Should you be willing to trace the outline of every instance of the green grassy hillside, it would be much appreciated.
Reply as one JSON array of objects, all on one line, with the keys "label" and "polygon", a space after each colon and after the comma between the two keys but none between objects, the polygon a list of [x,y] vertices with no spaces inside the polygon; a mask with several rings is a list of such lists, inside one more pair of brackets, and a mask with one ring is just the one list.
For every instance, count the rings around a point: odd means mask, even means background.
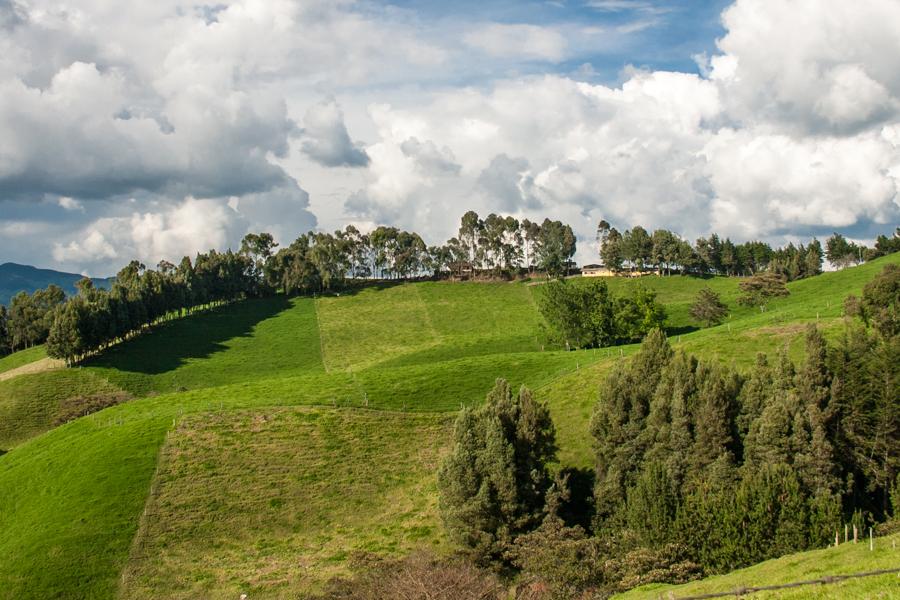
[{"label": "green grassy hillside", "polygon": [[[676,598],[731,591],[746,587],[760,587],[812,580],[833,576],[900,568],[900,534],[874,539],[874,549],[870,552],[868,540],[856,544],[850,543],[830,548],[788,555],[724,575],[708,578],[680,586],[650,585],[640,587],[613,597],[622,600],[630,600],[668,598],[670,593]],[[754,600],[773,599],[785,600],[815,599],[891,599],[900,594],[900,575],[894,573],[863,578],[851,579],[825,585],[813,585],[774,591],[760,592],[746,596]]]},{"label": "green grassy hillside", "polygon": [[46,357],[46,351],[44,346],[40,345],[24,350],[19,351],[0,358],[0,374],[36,361]]},{"label": "green grassy hillside", "polygon": [[[420,283],[370,288],[355,294],[319,298],[251,300],[177,321],[111,349],[82,368],[21,376],[0,383],[0,448],[12,448],[0,461],[0,557],[0,598],[142,598],[159,588],[163,597],[232,597],[241,590],[252,590],[251,598],[290,596],[346,569],[349,553],[355,549],[401,554],[416,543],[444,546],[434,507],[433,466],[449,438],[448,424],[459,405],[480,402],[496,377],[531,386],[550,405],[559,432],[562,463],[589,466],[592,461],[587,426],[599,382],[614,362],[628,356],[636,347],[564,352],[541,346],[541,318],[535,304],[542,287],[519,283],[485,284]],[[687,307],[698,289],[709,284],[733,305],[738,283],[733,279],[647,278],[642,281],[612,280],[611,287],[623,292],[633,285],[653,286],[670,312],[674,344],[712,358],[749,366],[758,350],[774,350],[786,343],[799,350],[803,324],[816,320],[834,335],[840,328],[842,298],[861,289],[894,256],[852,269],[790,284],[791,296],[774,302],[766,313],[740,308],[720,327],[688,332]],[[136,399],[48,431],[55,413],[75,393],[124,390]]]},{"label": "green grassy hillside", "polygon": [[83,369],[69,369],[23,375],[0,382],[0,449],[8,449],[53,427],[65,415],[72,413],[71,406],[80,396],[120,392],[121,390],[104,379]]}]

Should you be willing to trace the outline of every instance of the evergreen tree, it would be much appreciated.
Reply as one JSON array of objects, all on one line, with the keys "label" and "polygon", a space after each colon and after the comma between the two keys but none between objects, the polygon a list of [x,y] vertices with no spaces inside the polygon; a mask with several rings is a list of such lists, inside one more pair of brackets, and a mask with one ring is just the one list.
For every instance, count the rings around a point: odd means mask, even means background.
[{"label": "evergreen tree", "polygon": [[717,485],[725,485],[733,479],[735,449],[738,445],[735,439],[734,421],[738,411],[737,399],[741,382],[735,372],[723,368],[714,363],[700,363],[697,372],[698,391],[693,412],[693,423],[694,439],[688,462],[688,477],[695,481],[703,479]]},{"label": "evergreen tree", "polygon": [[708,327],[720,324],[728,314],[728,308],[721,300],[719,295],[708,287],[704,287],[698,293],[696,298],[689,311],[690,317]]},{"label": "evergreen tree", "polygon": [[533,529],[539,524],[544,509],[545,495],[551,483],[547,467],[556,455],[555,431],[547,407],[534,400],[531,392],[525,387],[514,397],[508,383],[501,378],[490,393],[485,404],[477,408],[465,408],[456,421],[453,448],[440,467],[438,479],[442,517],[451,535],[470,550],[475,558],[483,562],[505,560],[504,555],[517,536]]},{"label": "evergreen tree", "polygon": [[636,482],[627,492],[627,507],[625,511],[625,524],[630,531],[636,534],[642,544],[653,547],[665,544],[673,538],[673,528],[678,506],[678,498],[674,484],[669,477],[666,467],[658,461],[647,461],[644,465]]},{"label": "evergreen tree", "polygon": [[591,422],[591,433],[594,439],[597,453],[595,498],[598,518],[603,521],[616,512],[624,501],[627,488],[634,484],[648,441],[642,434],[652,398],[664,369],[672,356],[672,350],[662,331],[654,330],[645,339],[639,352],[625,365],[611,373],[601,385],[600,398],[594,410]]}]

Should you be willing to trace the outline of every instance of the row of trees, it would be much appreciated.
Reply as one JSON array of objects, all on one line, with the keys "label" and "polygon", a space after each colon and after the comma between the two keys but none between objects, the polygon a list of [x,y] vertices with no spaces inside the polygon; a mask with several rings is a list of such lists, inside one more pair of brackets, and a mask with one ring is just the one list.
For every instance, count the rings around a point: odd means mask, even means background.
[{"label": "row of trees", "polygon": [[242,243],[241,254],[251,257],[254,267],[253,276],[258,280],[260,290],[268,294],[280,289],[287,294],[324,292],[343,289],[357,279],[407,279],[425,276],[439,278],[462,275],[509,276],[536,269],[555,277],[563,275],[570,267],[576,248],[574,234],[570,226],[546,218],[541,224],[492,214],[483,219],[470,210],[462,218],[458,236],[439,246],[427,246],[419,234],[381,225],[369,233],[362,233],[352,225],[334,233],[310,232],[300,236],[288,246],[280,249],[269,233],[247,235]]},{"label": "row of trees", "polygon": [[856,264],[890,253],[900,251],[900,227],[891,238],[883,235],[878,236],[874,248],[867,248],[848,241],[837,232],[828,239],[824,251],[820,242],[815,238],[807,245],[791,243],[781,248],[773,248],[764,242],[752,241],[736,244],[726,237],[723,241],[715,232],[707,238],[700,237],[693,245],[671,231],[659,228],[651,234],[639,225],[621,233],[604,220],[598,224],[597,235],[601,259],[606,266],[616,272],[629,269],[640,271],[651,269],[667,275],[674,271],[683,273],[733,275],[750,275],[763,271],[770,271],[790,281],[816,275],[822,272],[823,258],[827,258],[831,264],[840,267]]},{"label": "row of trees", "polygon": [[463,410],[456,423],[453,448],[439,470],[440,507],[448,531],[482,563],[520,570],[549,584],[562,597],[574,597],[588,590],[608,592],[651,581],[679,581],[702,573],[722,572],[787,553],[827,545],[846,522],[862,526],[900,517],[900,281],[900,267],[891,266],[865,288],[862,298],[848,298],[847,313],[861,316],[862,324],[849,321],[843,337],[833,346],[811,325],[806,338],[806,356],[798,368],[783,351],[774,359],[761,354],[749,374],[673,350],[660,330],[649,334],[635,358],[621,364],[604,380],[591,423],[596,459],[592,485],[582,471],[564,468],[554,480],[547,466],[556,460],[555,430],[548,410],[525,388],[516,395],[500,380],[484,406]]},{"label": "row of trees", "polygon": [[97,289],[87,277],[77,283],[79,294],[54,308],[51,323],[46,338],[48,356],[64,359],[70,364],[115,342],[134,335],[151,325],[188,314],[200,309],[222,304],[259,293],[260,281],[253,276],[255,267],[248,254],[228,252],[222,253],[212,250],[205,254],[198,254],[193,263],[186,257],[176,266],[166,261],[161,261],[155,271],[133,260],[118,273],[110,290]]}]

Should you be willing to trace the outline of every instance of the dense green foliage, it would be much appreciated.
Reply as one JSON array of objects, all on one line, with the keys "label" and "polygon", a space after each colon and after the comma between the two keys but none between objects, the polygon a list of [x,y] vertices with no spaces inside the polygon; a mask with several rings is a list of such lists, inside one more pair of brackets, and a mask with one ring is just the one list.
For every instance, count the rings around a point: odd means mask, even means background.
[{"label": "dense green foliage", "polygon": [[746,306],[757,307],[764,312],[771,298],[785,297],[790,293],[786,286],[786,280],[783,276],[770,272],[762,272],[740,282],[741,295],[738,299],[738,303]]},{"label": "dense green foliage", "polygon": [[115,342],[138,333],[146,327],[198,309],[239,299],[257,291],[257,282],[253,277],[253,263],[246,254],[220,253],[213,250],[206,254],[199,254],[193,264],[186,256],[176,268],[172,263],[161,262],[158,270],[148,270],[137,261],[132,261],[117,274],[116,281],[109,291],[94,288],[90,280],[86,279],[79,283],[79,294],[55,310],[47,341],[47,352],[49,356],[66,360],[70,364]]},{"label": "dense green foliage", "polygon": [[550,485],[548,463],[556,457],[555,431],[547,407],[534,400],[532,392],[523,386],[515,397],[507,381],[499,379],[482,406],[462,410],[455,424],[452,450],[442,464],[438,476],[442,516],[450,534],[470,551],[479,562],[502,562],[516,537],[536,527],[542,515],[546,492]]},{"label": "dense green foliage", "polygon": [[[900,339],[873,334],[851,326],[837,345],[830,347],[816,328],[809,328],[805,361],[797,371],[784,354],[772,365],[763,355],[748,377],[713,363],[707,363],[671,349],[661,333],[649,336],[633,361],[614,372],[604,382],[592,425],[597,451],[597,511],[599,527],[621,527],[642,539],[648,547],[672,541],[687,544],[691,558],[709,570],[720,572],[790,552],[826,544],[843,523],[857,517],[868,523],[889,518],[889,496],[900,466],[900,409],[896,401],[900,387]],[[880,289],[876,282],[866,290]]]},{"label": "dense green foliage", "polygon": [[8,310],[3,310],[0,314],[0,350],[5,349],[12,351],[27,348],[44,343],[47,339],[55,314],[55,310],[65,301],[65,295],[62,289],[52,284],[45,289],[38,290],[31,294],[20,292],[13,297]]},{"label": "dense green foliage", "polygon": [[666,319],[665,309],[656,300],[656,294],[651,290],[641,287],[633,288],[630,295],[615,298],[611,295],[604,281],[592,280],[576,285],[560,280],[548,282],[541,298],[540,306],[541,312],[549,326],[551,339],[573,348],[593,348],[609,346],[618,343],[638,341],[652,329],[662,327]]}]

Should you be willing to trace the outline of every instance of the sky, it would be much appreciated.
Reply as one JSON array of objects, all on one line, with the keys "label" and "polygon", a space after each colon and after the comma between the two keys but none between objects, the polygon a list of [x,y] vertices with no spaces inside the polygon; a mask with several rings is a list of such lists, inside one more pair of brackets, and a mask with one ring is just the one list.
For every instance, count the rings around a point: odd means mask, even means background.
[{"label": "sky", "polygon": [[579,237],[579,261],[595,261],[594,231],[601,218],[624,230],[634,225],[674,230],[690,240],[714,231],[737,241],[759,239],[778,244],[839,232],[863,242],[900,225],[900,3],[896,0],[771,0],[701,1],[619,0],[214,0],[146,0],[123,6],[110,0],[0,0],[0,259],[99,276],[111,275],[134,257],[149,265],[212,249],[236,248],[246,232],[269,231],[284,245],[309,229],[332,231],[351,223],[364,230],[384,223],[417,231],[432,245],[454,236],[465,210],[568,222]]}]

